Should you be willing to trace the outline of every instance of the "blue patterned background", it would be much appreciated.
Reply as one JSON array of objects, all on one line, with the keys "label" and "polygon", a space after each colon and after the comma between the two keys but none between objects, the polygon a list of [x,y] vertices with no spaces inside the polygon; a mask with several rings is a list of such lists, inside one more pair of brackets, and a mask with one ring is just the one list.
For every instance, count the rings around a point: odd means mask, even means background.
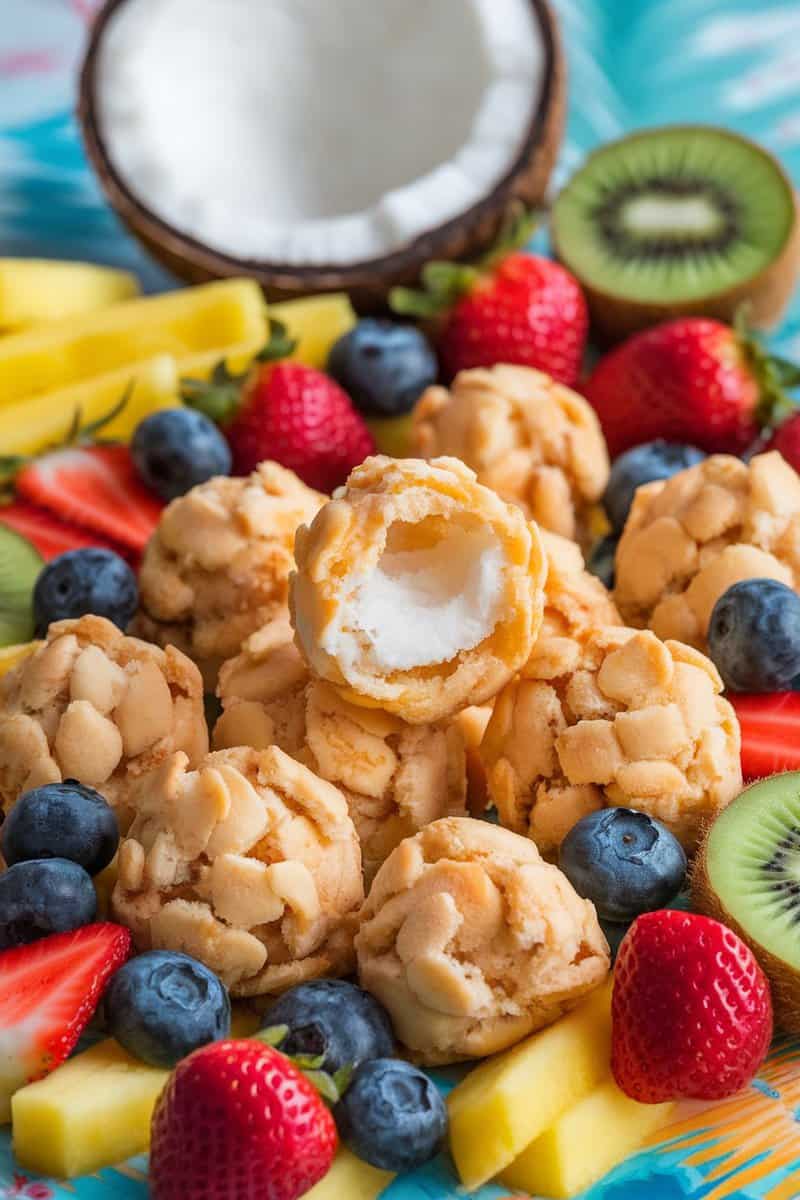
[{"label": "blue patterned background", "polygon": [[[570,67],[572,104],[556,184],[568,176],[588,149],[639,125],[703,121],[729,125],[762,142],[782,159],[795,180],[800,181],[800,0],[633,0],[553,0],[560,15]],[[87,27],[98,0],[0,0],[0,254],[95,260],[132,268],[150,291],[174,284],[125,234],[105,203],[84,159],[72,111],[75,75]],[[667,1143],[637,1155],[591,1190],[592,1200],[719,1200],[738,1196],[784,1200],[800,1195],[800,1092],[799,1047],[778,1046],[761,1079],[741,1097],[670,1129]],[[25,1197],[29,1200],[142,1200],[147,1195],[145,1159],[70,1185],[34,1180],[14,1167],[8,1137],[0,1131],[0,1197]],[[430,1168],[396,1182],[385,1192],[385,1200],[455,1200],[458,1193],[451,1169],[443,1158]],[[783,353],[800,357],[800,304],[796,303],[774,341]],[[481,1191],[481,1200],[497,1200],[507,1192],[491,1187]]]}]

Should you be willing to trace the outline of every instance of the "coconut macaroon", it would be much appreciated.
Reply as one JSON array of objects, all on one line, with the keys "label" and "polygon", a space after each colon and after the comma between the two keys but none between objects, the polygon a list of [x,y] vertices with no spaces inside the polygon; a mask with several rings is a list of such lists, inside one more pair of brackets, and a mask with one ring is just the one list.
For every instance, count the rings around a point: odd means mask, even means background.
[{"label": "coconut macaroon", "polygon": [[504,503],[495,493],[477,483],[474,473],[457,459],[397,460],[379,456],[366,459],[308,527],[298,530],[295,550],[298,570],[292,578],[290,600],[297,641],[313,672],[352,703],[381,708],[412,723],[434,722],[491,697],[527,659],[541,622],[546,563],[538,532],[517,507]]},{"label": "coconut macaroon", "polygon": [[146,549],[139,577],[141,607],[131,627],[131,631],[160,645],[174,644],[200,665],[207,689],[213,690],[221,662],[237,653],[244,639],[286,608],[289,575],[294,566],[293,549],[295,532],[299,524],[311,520],[326,498],[306,486],[294,473],[272,462],[263,462],[248,478],[215,477],[168,504]]},{"label": "coconut macaroon", "polygon": [[360,850],[342,793],[274,746],[262,751],[242,747],[208,755],[190,772],[185,754],[174,754],[152,775],[140,781],[134,797],[137,815],[119,851],[118,878],[112,897],[113,916],[131,929],[137,949],[159,948],[185,952],[201,960],[219,975],[235,996],[273,994],[312,978],[346,973],[352,968],[355,915],[363,899]]},{"label": "coconut macaroon", "polygon": [[622,806],[647,812],[669,827],[690,854],[695,849],[701,827],[733,799],[742,787],[739,725],[731,705],[721,696],[722,682],[712,662],[695,649],[675,641],[662,642],[651,632],[609,625],[581,639],[563,641],[561,666],[551,659],[539,673],[534,660],[499,695],[480,749],[490,792],[502,825],[531,837],[542,852],[552,856],[573,825],[586,814],[603,807]]},{"label": "coconut macaroon", "polygon": [[360,983],[387,1007],[396,1034],[417,1061],[430,1066],[494,1054],[558,1018],[607,976],[610,955],[592,904],[578,896],[560,869],[543,861],[533,843],[509,831],[469,818],[439,820],[400,844],[377,874],[363,909],[356,944]]},{"label": "coconut macaroon", "polygon": [[534,518],[542,527],[574,540],[586,542],[592,507],[600,499],[609,477],[609,461],[605,441],[595,412],[582,397],[544,373],[525,367],[501,365],[488,369],[475,369],[459,373],[449,390],[438,386],[427,388],[414,410],[413,448],[423,458],[452,454],[475,471],[479,482],[495,490],[505,500],[518,504],[529,518]]},{"label": "coconut macaroon", "polygon": [[574,655],[577,647],[591,631],[610,625],[619,625],[623,623],[612,597],[602,581],[586,570],[583,555],[577,543],[543,530],[542,537],[548,564],[543,621],[526,668],[542,678],[547,678],[551,669],[557,673],[562,669],[565,655]]},{"label": "coconut macaroon", "polygon": [[124,634],[106,618],[87,616],[51,624],[45,642],[0,680],[0,801],[6,813],[24,790],[73,778],[100,791],[116,810],[123,830],[132,818],[131,791],[135,781],[178,749],[194,764],[209,750],[204,714],[202,681],[197,666],[172,646],[164,650]]},{"label": "coconut macaroon", "polygon": [[[594,630],[609,625],[622,625],[621,618],[608,591],[601,581],[586,571],[582,552],[576,543],[547,531],[540,531],[548,562],[543,621],[526,668],[541,678],[547,678],[550,671],[557,673],[563,669],[564,655],[575,654],[582,640]],[[480,751],[480,745],[492,715],[492,703],[483,706],[467,708],[453,718],[464,739],[467,757],[468,799],[470,812],[477,814],[491,805],[485,767]]]},{"label": "coconut macaroon", "polygon": [[454,723],[410,725],[397,716],[347,703],[329,684],[313,679],[294,642],[289,621],[279,621],[247,640],[239,656],[223,665],[217,690],[224,709],[215,727],[213,739],[215,749],[245,745],[260,748],[275,744],[343,791],[360,841],[365,879],[370,882],[379,866],[403,839],[439,817],[465,813],[466,769],[464,738]]},{"label": "coconut macaroon", "polygon": [[650,483],[638,489],[617,550],[615,600],[625,620],[632,625],[649,627],[662,638],[675,638],[705,650],[709,621],[716,601],[734,583],[751,578],[772,578],[800,591],[800,477],[777,450],[754,457],[748,464],[728,455],[715,455],[667,480]]}]

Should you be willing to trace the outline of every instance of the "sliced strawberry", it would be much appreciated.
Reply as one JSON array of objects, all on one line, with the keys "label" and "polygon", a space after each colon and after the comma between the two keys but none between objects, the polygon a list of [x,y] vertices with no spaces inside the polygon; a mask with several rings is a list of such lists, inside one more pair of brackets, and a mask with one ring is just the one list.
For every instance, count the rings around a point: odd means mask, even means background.
[{"label": "sliced strawberry", "polygon": [[7,506],[0,507],[0,522],[20,534],[33,544],[47,562],[66,551],[93,546],[117,549],[110,541],[62,520],[50,512],[21,499]]},{"label": "sliced strawberry", "polygon": [[744,778],[749,781],[789,770],[800,770],[800,692],[782,692],[769,694],[728,694],[729,698],[737,714],[741,728],[742,742],[741,759]]},{"label": "sliced strawberry", "polygon": [[0,954],[0,1120],[9,1120],[11,1095],[26,1083],[48,1074],[68,1057],[97,1006],[111,976],[129,958],[132,937],[127,929],[111,923],[96,923],[68,933],[56,934]]},{"label": "sliced strawberry", "polygon": [[28,500],[55,513],[63,519],[128,548],[141,552],[155,528],[163,506],[139,481],[127,447],[120,445],[95,445],[60,449],[32,461],[20,470],[15,479],[17,493]]}]

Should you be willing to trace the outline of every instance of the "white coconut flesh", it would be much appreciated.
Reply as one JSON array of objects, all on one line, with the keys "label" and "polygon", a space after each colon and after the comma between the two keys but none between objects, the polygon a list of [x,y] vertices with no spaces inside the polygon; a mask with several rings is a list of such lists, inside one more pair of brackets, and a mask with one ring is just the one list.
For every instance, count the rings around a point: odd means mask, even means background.
[{"label": "white coconut flesh", "polygon": [[524,142],[541,95],[545,65],[542,35],[530,0],[124,0],[105,29],[98,56],[95,97],[99,131],[112,166],[136,198],[163,221],[215,251],[236,257],[294,265],[346,264],[384,257],[473,207],[509,172]]},{"label": "white coconut flesh", "polygon": [[[345,667],[365,665],[380,672],[407,671],[444,663],[481,644],[494,631],[502,611],[506,557],[498,537],[488,525],[451,521],[442,527],[434,523],[433,532],[399,523],[391,526],[381,555],[371,570],[353,573],[342,585],[344,601],[339,604],[337,615],[320,640],[321,648],[331,654]],[[408,548],[421,537],[421,545]]]}]

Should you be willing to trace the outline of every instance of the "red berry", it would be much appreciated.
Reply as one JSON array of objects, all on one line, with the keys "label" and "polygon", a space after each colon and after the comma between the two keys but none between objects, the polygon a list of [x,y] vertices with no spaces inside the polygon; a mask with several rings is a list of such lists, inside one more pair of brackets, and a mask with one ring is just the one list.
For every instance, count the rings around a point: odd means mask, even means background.
[{"label": "red berry", "polygon": [[248,384],[239,409],[225,431],[232,450],[234,469],[238,474],[248,474],[264,459],[271,459],[292,470],[309,486],[328,493],[344,482],[352,469],[376,450],[371,433],[347,395],[329,376],[297,362],[281,361],[260,368]]},{"label": "red berry", "polygon": [[769,450],[778,450],[784,458],[796,471],[800,471],[800,412],[787,418],[779,425],[765,449]]},{"label": "red berry", "polygon": [[712,919],[694,914],[668,910],[644,914],[635,921],[622,943],[616,961],[612,1002],[612,1070],[617,1083],[628,1096],[646,1104],[681,1098],[714,1100],[729,1097],[752,1080],[765,1057],[772,1037],[772,1009],[768,982],[750,950],[732,930]]},{"label": "red berry", "polygon": [[800,693],[793,691],[762,694],[748,694],[729,692],[727,696],[737,715],[741,732],[741,760],[743,776],[746,782],[787,771],[800,770]]},{"label": "red berry", "polygon": [[43,1078],[67,1059],[94,1013],[112,975],[126,962],[131,950],[131,935],[127,929],[113,923],[95,923],[70,932],[54,934],[0,953],[0,1027],[3,1032],[4,1044],[0,1082],[0,1106],[6,1120],[10,1119],[10,1096],[28,1081]]},{"label": "red berry", "polygon": [[130,551],[142,552],[160,519],[163,503],[145,488],[136,471],[127,446],[112,444],[68,446],[46,453],[26,464],[14,478],[17,495],[40,509],[48,511],[64,522],[99,536],[96,545],[118,544]]},{"label": "red berry", "polygon": [[438,347],[444,372],[450,379],[462,370],[504,363],[533,367],[547,373],[568,386],[575,386],[579,378],[588,329],[588,309],[579,284],[567,270],[551,260],[525,253],[513,253],[506,257],[457,302],[445,318],[438,340]]},{"label": "red berry", "polygon": [[711,453],[741,454],[756,438],[761,424],[786,405],[786,399],[774,388],[766,354],[755,342],[720,322],[704,318],[681,318],[636,334],[599,360],[583,391],[598,414],[612,457],[633,446],[658,439],[684,444],[693,444]]},{"label": "red berry", "polygon": [[228,1040],[201,1047],[177,1066],[158,1102],[153,1119],[150,1158],[151,1191],[154,1200],[297,1200],[328,1172],[336,1152],[337,1136],[333,1119],[310,1082],[285,1056],[258,1041]]}]

